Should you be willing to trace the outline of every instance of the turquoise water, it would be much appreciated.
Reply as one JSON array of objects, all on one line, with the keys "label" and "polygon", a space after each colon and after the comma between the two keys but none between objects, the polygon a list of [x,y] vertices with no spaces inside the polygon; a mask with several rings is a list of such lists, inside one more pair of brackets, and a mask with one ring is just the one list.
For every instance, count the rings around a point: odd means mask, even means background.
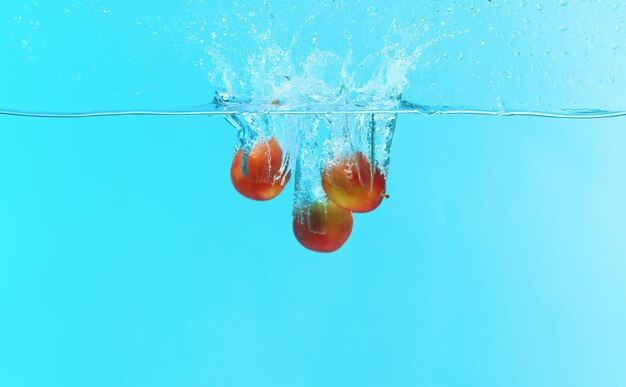
[{"label": "turquoise water", "polygon": [[[623,386],[626,382],[626,284],[625,117],[590,119],[590,115],[616,115],[625,110],[625,9],[620,3],[568,2],[399,2],[392,7],[365,1],[316,3],[270,2],[263,8],[251,2],[231,3],[176,1],[165,4],[79,1],[49,3],[12,0],[0,10],[0,62],[0,111],[50,114],[145,111],[151,114],[65,119],[0,115],[0,386],[549,386]],[[299,246],[291,231],[292,182],[276,200],[258,204],[237,195],[228,175],[237,133],[212,103],[216,90],[249,100],[238,108],[258,112],[257,101],[280,94],[290,112],[362,114],[362,110],[399,109],[390,157],[387,200],[374,212],[355,216],[355,231],[342,249],[328,256],[310,252]],[[269,47],[288,48],[301,25],[289,62],[246,62]],[[414,113],[393,104],[397,96],[419,108]],[[363,66],[344,65],[350,46],[354,64],[375,53]],[[303,71],[299,64],[323,62],[327,65]],[[394,58],[402,61],[391,74],[385,70]],[[227,60],[215,64],[220,51]]]}]

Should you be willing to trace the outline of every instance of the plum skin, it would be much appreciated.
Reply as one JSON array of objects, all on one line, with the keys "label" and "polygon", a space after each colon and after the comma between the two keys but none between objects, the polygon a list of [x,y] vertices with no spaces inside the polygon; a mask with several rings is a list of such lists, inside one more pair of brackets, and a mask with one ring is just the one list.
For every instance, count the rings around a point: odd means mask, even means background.
[{"label": "plum skin", "polygon": [[282,192],[290,177],[290,173],[284,176],[281,171],[282,159],[282,149],[275,138],[270,138],[269,140],[261,141],[254,145],[248,154],[247,163],[247,174],[244,174],[243,167],[243,162],[244,150],[240,149],[236,152],[230,169],[231,180],[235,189],[242,195],[247,198],[254,200],[263,201],[273,199]]},{"label": "plum skin", "polygon": [[354,156],[346,157],[336,160],[331,161],[322,173],[322,185],[327,196],[331,200],[341,207],[353,212],[362,213],[369,212],[377,208],[386,196],[386,178],[378,166],[372,167],[372,164],[361,151],[357,151]]},{"label": "plum skin", "polygon": [[313,251],[327,253],[333,252],[339,249],[348,240],[353,228],[353,217],[351,212],[340,207],[328,199],[328,202],[321,201],[317,201],[313,203],[306,209],[301,208],[297,209],[293,219],[293,228],[294,234],[299,243],[308,249]]}]

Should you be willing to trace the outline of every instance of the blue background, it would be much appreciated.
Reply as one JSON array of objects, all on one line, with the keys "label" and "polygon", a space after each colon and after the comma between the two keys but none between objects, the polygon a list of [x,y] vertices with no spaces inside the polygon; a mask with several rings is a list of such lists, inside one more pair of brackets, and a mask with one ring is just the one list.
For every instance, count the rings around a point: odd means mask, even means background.
[{"label": "blue background", "polygon": [[[274,201],[259,204],[240,197],[231,186],[228,173],[235,142],[235,130],[218,117],[158,117],[58,120],[0,117],[0,386],[565,386],[622,386],[626,384],[626,178],[626,119],[572,120],[462,116],[433,117],[400,116],[394,141],[388,186],[391,197],[374,213],[355,216],[355,230],[343,249],[332,255],[313,254],[300,247],[291,233],[291,185]],[[186,106],[210,100],[210,88],[186,58],[155,49],[139,57],[155,66],[148,70],[112,68],[101,77],[83,78],[80,88],[62,98],[61,80],[33,70],[63,73],[63,62],[42,46],[29,62],[17,40],[12,55],[3,57],[2,105],[16,108],[95,107],[136,107],[130,88],[116,95],[114,85],[136,85],[147,78],[140,101],[151,106]],[[111,57],[103,54],[88,61],[107,64]],[[6,21],[16,15],[5,10]],[[54,58],[55,66],[41,58]]]}]

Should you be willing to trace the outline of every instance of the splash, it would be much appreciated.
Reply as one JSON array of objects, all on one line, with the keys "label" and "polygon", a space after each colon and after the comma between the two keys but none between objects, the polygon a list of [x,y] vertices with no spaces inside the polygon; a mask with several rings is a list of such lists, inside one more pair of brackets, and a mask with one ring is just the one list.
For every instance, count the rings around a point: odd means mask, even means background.
[{"label": "splash", "polygon": [[[293,110],[300,111],[332,106],[390,109],[397,106],[403,90],[409,83],[408,75],[426,49],[442,39],[451,38],[466,31],[461,30],[434,37],[428,34],[429,26],[423,21],[417,21],[413,18],[400,19],[400,12],[382,12],[368,2],[323,2],[314,8],[285,6],[280,2],[265,1],[262,7],[252,6],[247,3],[235,2],[235,14],[229,9],[217,18],[217,28],[205,40],[205,49],[212,65],[207,78],[218,88],[219,96],[224,104],[246,104],[248,109],[260,110],[276,101],[281,110]],[[334,21],[330,26],[328,20]]]},{"label": "splash", "polygon": [[[243,149],[245,154],[261,139],[275,137],[283,148],[283,174],[289,175],[294,166],[295,184],[293,215],[296,222],[308,225],[308,230],[315,234],[325,234],[326,222],[312,221],[310,210],[321,203],[326,212],[329,199],[321,183],[322,172],[338,160],[354,158],[357,153],[365,156],[371,171],[356,171],[362,173],[380,171],[385,180],[389,167],[391,146],[396,120],[396,113],[374,113],[374,111],[398,111],[402,105],[402,92],[409,83],[408,74],[425,50],[444,37],[426,37],[423,23],[395,18],[390,19],[373,5],[327,2],[309,12],[293,31],[288,20],[299,17],[298,9],[271,5],[266,1],[263,7],[255,8],[243,3],[236,3],[237,12],[223,14],[217,23],[222,27],[219,33],[212,33],[206,51],[213,65],[208,79],[218,86],[213,103],[216,110],[251,113],[228,115],[227,120],[237,129],[238,139],[236,150]],[[377,31],[377,36],[354,35],[363,26]],[[336,19],[336,25],[323,29],[318,24],[322,18]],[[341,110],[357,114],[340,114]],[[360,187],[371,192],[371,187]],[[357,176],[348,176],[354,182]]]}]

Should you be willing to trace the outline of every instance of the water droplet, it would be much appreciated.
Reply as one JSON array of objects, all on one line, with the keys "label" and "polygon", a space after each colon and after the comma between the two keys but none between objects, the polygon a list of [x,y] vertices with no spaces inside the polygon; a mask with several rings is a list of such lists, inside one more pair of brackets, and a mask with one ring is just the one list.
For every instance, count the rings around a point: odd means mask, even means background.
[{"label": "water droplet", "polygon": [[536,4],[536,8],[538,11],[542,11],[544,7],[543,4],[539,3]]},{"label": "water droplet", "polygon": [[380,14],[380,12],[376,7],[372,6],[371,6],[367,8],[368,15],[371,16],[376,16]]},{"label": "water droplet", "polygon": [[568,0],[560,0],[559,3],[560,6],[566,6],[568,2],[566,1]]}]

